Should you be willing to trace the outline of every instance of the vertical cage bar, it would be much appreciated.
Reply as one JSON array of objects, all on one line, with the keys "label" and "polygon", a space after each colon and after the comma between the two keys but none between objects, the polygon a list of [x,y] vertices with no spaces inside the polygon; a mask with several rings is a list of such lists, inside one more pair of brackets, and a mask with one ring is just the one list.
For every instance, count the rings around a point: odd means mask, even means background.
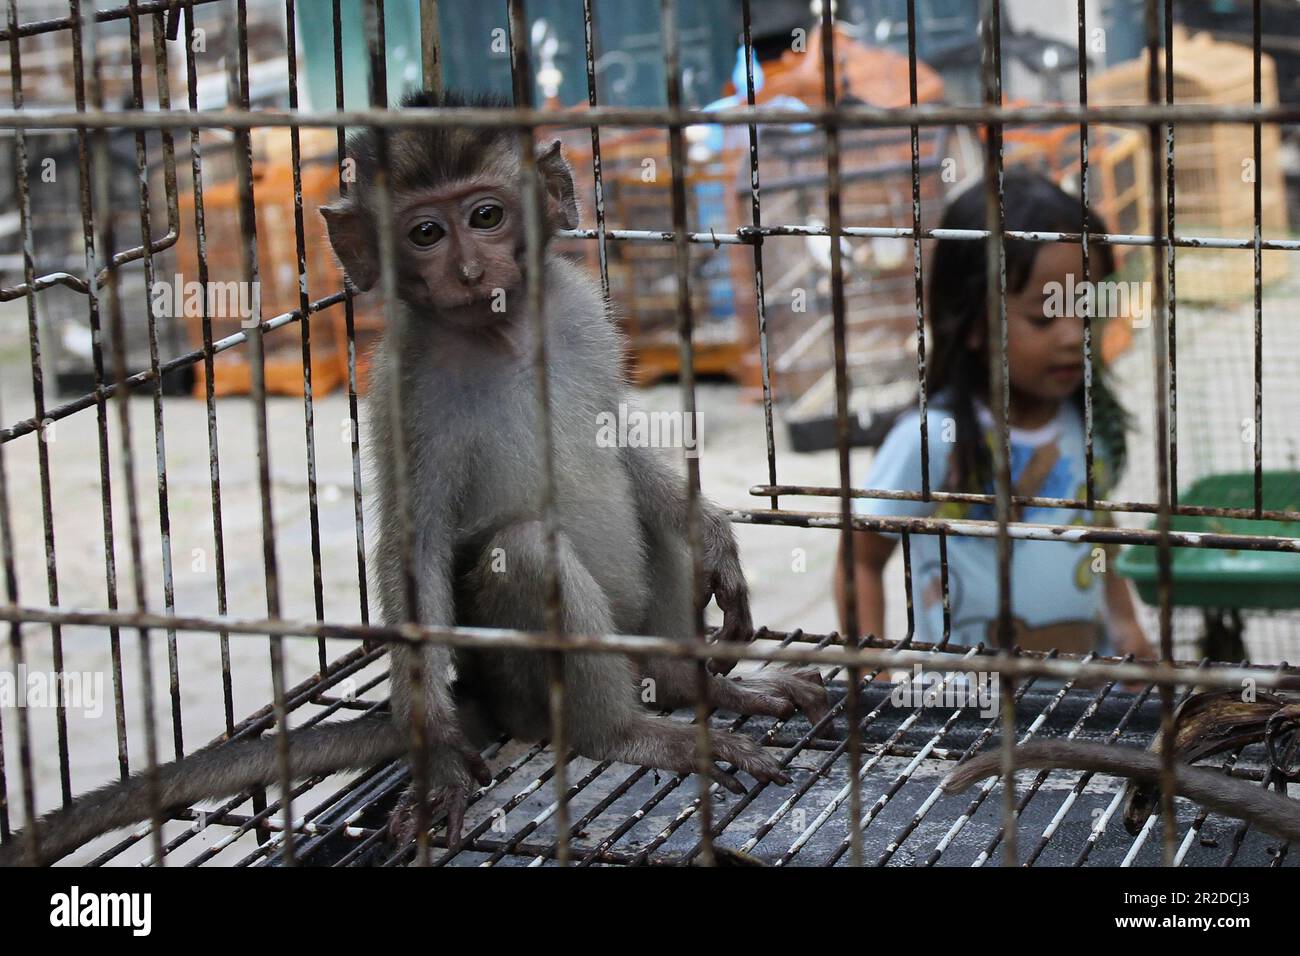
[{"label": "vertical cage bar", "polygon": [[[847,337],[846,305],[843,285],[840,138],[834,45],[834,18],[830,3],[822,3],[821,44],[824,100],[830,113],[825,131],[827,151],[827,214],[830,249],[834,362],[836,393],[836,442],[839,471],[841,533],[840,542],[842,567],[845,581],[846,627],[845,644],[854,648],[862,644],[856,594],[856,564],[853,546],[849,414],[848,408]],[[855,666],[847,668],[848,695],[846,705],[849,733],[850,820],[851,866],[860,867],[863,861],[860,778],[861,764],[860,728],[858,718],[861,669]]]},{"label": "vertical cage bar", "polygon": [[[100,475],[101,518],[104,548],[106,607],[114,612],[119,609],[118,597],[107,402],[103,390],[106,383],[98,287],[91,283],[87,289],[88,322],[91,334],[92,367],[95,390],[97,443]],[[124,780],[129,774],[129,748],[126,728],[120,629],[111,625],[108,631],[119,776]],[[84,266],[89,270],[94,260],[95,232],[92,207],[90,158],[87,132],[84,128],[77,130],[79,190],[79,200],[85,256]],[[86,110],[86,92],[81,30],[80,0],[70,0],[71,30],[75,108],[79,111]]]},{"label": "vertical cage bar", "polygon": [[[1005,660],[1012,654],[1011,601],[1012,591],[1011,568],[1012,542],[1007,531],[1010,520],[1010,389],[1007,348],[1004,185],[1003,172],[1003,128],[1001,123],[986,123],[985,218],[990,233],[986,241],[986,335],[989,369],[989,404],[998,436],[992,448],[996,500],[995,509],[997,526],[996,549],[998,592],[997,649]],[[1004,674],[1000,694],[1001,747],[1003,786],[1003,865],[1015,866],[1018,858],[1014,764],[1015,724],[1014,679]],[[1002,106],[999,0],[984,0],[981,21],[984,30],[981,68],[985,106]]]},{"label": "vertical cage bar", "polygon": [[[155,278],[152,244],[150,238],[151,223],[146,134],[141,128],[134,135],[142,255],[147,303],[145,307],[151,379],[155,466],[164,607],[165,613],[175,615],[175,598],[172,554],[161,370],[153,289]],[[174,758],[178,759],[184,754],[178,652],[175,628],[169,626],[166,630],[169,687]],[[139,0],[129,0],[129,39],[132,65],[131,107],[138,112],[144,109],[142,62],[139,25]],[[167,103],[165,85],[159,82],[160,107]],[[159,34],[161,26],[158,21],[154,31]]]},{"label": "vertical cage bar", "polygon": [[[94,286],[102,264],[111,333],[118,438],[121,446],[121,465],[126,492],[128,539],[131,558],[132,591],[136,612],[145,612],[148,607],[139,513],[126,366],[125,324],[118,281],[118,265],[114,263],[115,233],[110,188],[110,173],[107,131],[99,127],[92,132],[92,155],[94,215],[99,231],[93,255],[87,257],[87,287]],[[138,627],[141,709],[144,720],[146,766],[144,770],[153,856],[160,865],[165,865],[162,840],[163,813],[158,772],[157,724],[154,703],[155,691],[150,633],[148,627]],[[88,91],[91,109],[102,112],[104,105],[95,0],[91,0],[89,13],[80,8],[83,62],[90,62]]]},{"label": "vertical cage bar", "polygon": [[[60,604],[50,470],[42,357],[35,291],[29,291],[25,298],[28,328],[29,358],[34,416],[39,425],[35,434],[43,533],[47,596],[52,607]],[[27,135],[25,130],[14,129],[14,170],[23,260],[24,281],[28,289],[32,290],[35,274],[29,185],[27,173]],[[72,802],[64,689],[61,682],[56,690],[55,716],[62,802],[66,806]],[[13,26],[10,31],[11,102],[14,110],[22,110],[24,103],[20,45],[16,29],[17,19],[16,3],[11,0],[10,17]],[[56,674],[64,671],[62,628],[53,623],[50,627],[52,664]]]},{"label": "vertical cage bar", "polygon": [[[1168,369],[1169,343],[1165,333],[1167,329],[1165,255],[1167,238],[1164,234],[1164,221],[1159,213],[1161,186],[1161,122],[1148,123],[1150,150],[1150,181],[1152,201],[1152,244],[1154,292],[1153,300],[1156,427],[1157,502],[1156,527],[1158,537],[1156,554],[1160,631],[1160,652],[1163,663],[1172,660],[1170,513],[1170,422],[1166,403],[1170,393]],[[1173,803],[1174,756],[1173,687],[1166,683],[1160,683],[1161,745],[1160,813],[1163,824],[1162,856],[1165,866],[1174,865],[1174,835],[1176,820]],[[1145,7],[1145,29],[1147,53],[1147,100],[1153,105],[1159,102],[1159,8],[1156,0],[1147,0]],[[1165,12],[1167,18],[1171,10],[1166,5]],[[1171,175],[1167,184],[1173,188]]]},{"label": "vertical cage bar", "polygon": [[438,94],[442,92],[443,88],[439,9],[439,0],[420,0],[421,61],[422,65],[422,85],[425,90]]},{"label": "vertical cage bar", "polygon": [[[304,436],[306,453],[308,512],[314,606],[317,620],[324,620],[324,608],[320,526],[318,496],[311,335],[311,318],[306,259],[306,250],[302,187],[300,130],[296,127],[290,127],[291,168],[294,202],[294,231],[298,277],[303,389]],[[285,0],[289,110],[299,110],[296,28],[296,0]],[[323,675],[328,669],[325,640],[320,638],[317,645],[319,671]]]},{"label": "vertical cage bar", "polygon": [[[359,422],[354,287],[345,273],[343,277],[345,330],[347,357],[347,382],[356,562],[361,624],[369,624],[369,601],[366,563]],[[343,81],[343,53],[341,0],[331,0],[335,105],[337,110],[343,110],[345,105],[345,89]],[[341,126],[336,128],[339,195],[346,195],[349,183],[346,173],[346,141],[345,128]]]},{"label": "vertical cage bar", "polygon": [[[213,532],[215,585],[218,616],[224,617],[228,611],[226,566],[217,413],[215,399],[215,375],[212,318],[208,308],[208,286],[209,278],[200,129],[193,126],[190,131],[191,173],[194,204],[194,217],[198,281],[201,289],[201,330],[203,349],[204,394],[208,449],[209,483]],[[186,67],[187,102],[190,110],[197,111],[197,67],[194,48],[195,25],[194,0],[186,0],[185,17],[187,36],[184,44]],[[234,733],[233,686],[228,632],[223,630],[218,634],[221,665],[223,705],[227,734]]]},{"label": "vertical cage bar", "polygon": [[[599,126],[593,124],[591,131],[595,213],[597,228],[597,250],[603,300],[609,305],[609,285],[605,198]],[[591,0],[583,0],[584,28],[584,52],[589,106],[594,109],[597,105],[597,90],[594,43],[594,15]]]},{"label": "vertical cage bar", "polygon": [[[536,164],[534,130],[520,126],[517,134],[523,188],[526,253],[526,301],[537,341],[533,357],[537,406],[541,411],[541,447],[543,464],[540,493],[546,555],[546,592],[545,623],[548,631],[558,636],[562,626],[561,603],[563,599],[558,566],[559,557],[555,508],[555,456],[548,341],[549,327],[543,303],[545,276],[543,217],[541,185]],[[565,662],[562,651],[546,653],[549,710],[555,765],[554,783],[556,794],[555,826],[557,863],[566,867],[570,861],[565,710]],[[514,104],[518,108],[534,106],[534,89],[523,0],[508,0],[508,19]]]},{"label": "vertical cage bar", "polygon": [[[1253,124],[1253,238],[1254,372],[1254,463],[1254,505],[1256,516],[1261,514],[1263,507],[1262,472],[1263,430],[1262,399],[1263,355],[1262,298],[1262,171],[1261,167],[1262,137],[1261,122],[1257,119]],[[1252,98],[1257,110],[1262,102],[1262,19],[1261,0],[1252,0]]]},{"label": "vertical cage bar", "polygon": [[[1169,418],[1168,428],[1169,470],[1168,489],[1171,507],[1178,506],[1177,390],[1177,359],[1176,338],[1177,320],[1175,220],[1176,187],[1175,162],[1175,125],[1171,122],[1165,124],[1166,254],[1167,293],[1165,299],[1167,313],[1168,365],[1168,387],[1166,399]],[[1172,0],[1164,0],[1164,92],[1166,105],[1172,106],[1174,102],[1174,40]]]},{"label": "vertical cage bar", "polygon": [[[1085,466],[1085,496],[1088,509],[1092,509],[1095,499],[1094,449],[1093,364],[1093,308],[1083,311]],[[1090,242],[1089,226],[1091,216],[1090,205],[1089,146],[1090,124],[1085,121],[1079,124],[1080,198],[1080,235],[1083,287],[1088,289],[1091,279]],[[1086,109],[1088,104],[1087,24],[1085,0],[1077,0],[1077,19],[1078,98],[1080,106]]]},{"label": "vertical cage bar", "polygon": [[[760,368],[764,413],[765,436],[769,484],[777,485],[776,455],[772,403],[773,397],[765,296],[765,285],[762,250],[763,244],[759,162],[757,125],[751,121],[747,127],[750,180],[751,222],[754,231],[752,243],[755,278],[756,314],[758,326]],[[745,60],[747,105],[752,108],[756,105],[751,0],[742,0],[743,47]],[[773,493],[769,503],[773,510],[779,509],[779,497]]]},{"label": "vertical cage bar", "polygon": [[[402,608],[397,621],[423,623],[415,571],[415,547],[410,467],[404,413],[404,355],[399,336],[384,336],[396,381],[388,396],[393,442],[394,506],[398,515],[402,581]],[[427,702],[424,683],[431,678],[425,667],[426,657],[418,647],[411,651],[405,673],[395,666],[392,681],[408,680],[410,704],[410,766],[417,847],[415,860],[417,867],[429,866],[431,762]],[[373,183],[380,263],[380,279],[386,328],[399,329],[393,207],[389,174],[389,132],[383,127],[374,127],[376,168]],[[377,109],[388,109],[385,12],[383,0],[374,0],[364,6],[370,70],[370,105]]]},{"label": "vertical cage bar", "polygon": [[[669,146],[673,235],[680,354],[679,363],[684,420],[693,420],[696,415],[696,404],[693,337],[694,319],[690,297],[690,279],[686,182],[687,172],[683,129],[678,123],[669,127]],[[702,835],[701,860],[707,867],[715,864],[712,837],[711,775],[712,749],[708,731],[708,693],[709,673],[705,659],[697,660],[697,699],[695,708],[697,731],[697,772],[699,788],[699,823]],[[700,474],[698,457],[686,456],[687,476],[687,540],[691,556],[693,605],[693,630],[701,642],[705,640],[702,602],[700,591],[702,577],[699,496]],[[682,104],[680,53],[676,0],[660,0],[660,18],[665,51],[667,104],[670,109],[680,109]]]},{"label": "vertical cage bar", "polygon": [[[39,852],[39,828],[36,824],[35,786],[30,731],[26,708],[18,707],[16,711],[21,788],[26,826],[26,848],[30,859],[35,863]],[[15,559],[6,464],[3,443],[0,443],[0,550],[3,560],[6,599],[11,606],[19,604],[19,591]],[[18,18],[16,0],[8,0],[7,13],[11,66],[17,70],[19,52]],[[24,267],[24,279],[30,286],[34,273],[27,220],[28,214],[25,200],[21,205]],[[9,641],[15,668],[23,668],[25,664],[25,648],[20,624],[14,620],[9,627]],[[0,835],[7,841],[11,836],[8,809],[8,781],[0,764]],[[15,130],[15,176],[22,176],[25,184],[25,157],[19,156],[22,131]],[[20,73],[13,76],[13,96],[21,103]],[[43,436],[38,434],[38,443],[44,449]],[[0,737],[0,760],[3,755],[3,741]]]},{"label": "vertical cage bar", "polygon": [[[922,500],[929,501],[931,492],[929,460],[928,403],[926,380],[926,344],[924,314],[924,288],[921,234],[921,196],[919,146],[919,127],[913,123],[910,128],[910,153],[912,180],[912,196],[913,273],[917,338],[917,362]],[[915,108],[918,103],[918,92],[915,0],[907,0],[908,83],[909,87],[909,104]]]},{"label": "vertical cage bar", "polygon": [[[265,370],[265,332],[262,321],[251,137],[248,129],[235,130],[235,162],[237,179],[239,222],[241,237],[241,279],[248,284],[256,325],[248,330],[258,475],[260,494],[263,560],[267,614],[272,620],[280,616],[280,592],[272,498]],[[269,635],[269,644],[274,716],[277,729],[277,754],[281,794],[281,811],[284,821],[282,860],[289,866],[295,865],[292,805],[292,771],[289,746],[282,636]],[[233,48],[227,51],[227,81],[228,99],[247,111],[250,97],[247,17],[246,0],[238,0]]]}]

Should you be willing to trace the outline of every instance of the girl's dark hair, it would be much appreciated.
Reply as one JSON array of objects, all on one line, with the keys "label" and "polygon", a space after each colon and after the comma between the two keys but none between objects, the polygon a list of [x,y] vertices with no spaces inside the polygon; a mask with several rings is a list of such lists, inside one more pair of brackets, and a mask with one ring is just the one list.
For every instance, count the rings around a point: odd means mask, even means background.
[{"label": "girl's dark hair", "polygon": [[[982,492],[992,484],[992,456],[976,417],[975,398],[990,405],[986,346],[974,351],[967,346],[970,330],[975,326],[982,341],[986,341],[986,241],[978,240],[940,239],[936,243],[931,260],[928,287],[932,351],[926,379],[927,395],[932,399],[945,392],[943,404],[955,418],[956,434],[953,462],[954,490]],[[1008,230],[1078,232],[1082,221],[1081,203],[1041,175],[1023,170],[1008,170],[1004,175],[1005,226]],[[1098,349],[1094,347],[1092,390],[1095,448],[1107,461],[1112,486],[1125,466],[1128,417],[1109,386]],[[982,180],[958,195],[945,210],[941,225],[944,229],[982,229],[986,228],[986,189]],[[1040,243],[1023,240],[1004,241],[1007,293],[1022,291],[1030,275]],[[1111,247],[1089,238],[1089,280],[1102,280],[1115,270]],[[1109,232],[1103,220],[1090,210],[1087,227],[1090,233]],[[1084,388],[1082,383],[1071,398],[1083,418]]]}]

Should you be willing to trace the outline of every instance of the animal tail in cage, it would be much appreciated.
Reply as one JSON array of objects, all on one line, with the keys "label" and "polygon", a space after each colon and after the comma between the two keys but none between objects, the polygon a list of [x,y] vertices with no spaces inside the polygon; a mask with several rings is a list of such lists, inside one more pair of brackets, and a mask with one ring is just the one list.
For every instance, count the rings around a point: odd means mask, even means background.
[{"label": "animal tail in cage", "polygon": [[[158,805],[164,809],[186,806],[198,801],[232,796],[254,787],[271,785],[279,776],[278,734],[255,739],[218,743],[182,759],[158,766]],[[369,767],[378,762],[400,756],[409,749],[409,741],[386,716],[361,718],[295,730],[288,735],[290,763],[296,778]],[[143,771],[126,780],[104,786],[77,799],[73,804],[45,815],[38,824],[39,864],[52,863],[95,837],[149,817],[150,783]],[[30,862],[26,849],[26,834],[17,832],[0,850],[0,866],[15,866]]]}]

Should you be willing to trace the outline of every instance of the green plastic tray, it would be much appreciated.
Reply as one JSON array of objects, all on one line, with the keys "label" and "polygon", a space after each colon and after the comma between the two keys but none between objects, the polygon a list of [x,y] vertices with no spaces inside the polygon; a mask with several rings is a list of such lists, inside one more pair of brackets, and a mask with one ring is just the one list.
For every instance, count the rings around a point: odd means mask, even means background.
[{"label": "green plastic tray", "polygon": [[[1300,607],[1300,553],[1172,547],[1172,604],[1213,608],[1256,608],[1287,609]],[[1250,472],[1215,475],[1198,480],[1179,499],[1180,504],[1236,508],[1254,508],[1254,474]],[[1171,520],[1172,530],[1208,533],[1239,533],[1300,538],[1300,522],[1289,522],[1216,517],[1174,516]],[[1116,562],[1117,572],[1133,581],[1142,599],[1150,604],[1157,604],[1156,548],[1148,545],[1126,546]],[[1264,510],[1300,510],[1300,471],[1274,471],[1262,473],[1262,496]]]}]

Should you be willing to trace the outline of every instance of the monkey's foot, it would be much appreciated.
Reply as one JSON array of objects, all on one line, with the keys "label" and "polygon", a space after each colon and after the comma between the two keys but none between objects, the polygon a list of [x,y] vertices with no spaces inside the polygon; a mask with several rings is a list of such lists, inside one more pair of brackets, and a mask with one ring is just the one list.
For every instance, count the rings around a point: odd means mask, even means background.
[{"label": "monkey's foot", "polygon": [[[430,772],[431,782],[427,790],[427,826],[432,826],[445,818],[448,844],[454,844],[460,840],[464,817],[475,781],[485,787],[493,781],[491,771],[479,753],[468,743],[458,742],[450,752],[435,751]],[[420,816],[415,787],[413,783],[400,797],[390,816],[387,829],[390,841],[401,847],[415,839],[419,831]]]},{"label": "monkey's foot", "polygon": [[[738,770],[743,771],[761,782],[787,785],[792,781],[782,768],[779,759],[755,741],[743,736],[727,732],[712,732],[710,738],[712,755],[715,760],[733,764]],[[710,773],[710,778],[733,793],[744,795],[746,789],[735,776],[715,765]]]},{"label": "monkey's foot", "polygon": [[803,712],[812,725],[816,726],[826,718],[819,732],[823,736],[829,736],[833,729],[824,679],[816,668],[793,669],[789,667],[773,668],[769,667],[759,672],[729,679],[719,684],[719,691],[728,684],[734,691],[724,690],[716,696],[728,698],[715,701],[716,705],[742,713],[788,719],[798,710]]},{"label": "monkey's foot", "polygon": [[[448,844],[454,844],[460,840],[464,816],[468,805],[469,789],[456,783],[428,790],[426,825],[431,827],[445,818]],[[390,842],[396,846],[403,846],[415,840],[419,831],[419,815],[417,802],[413,786],[404,791],[389,818],[387,829]]]}]

